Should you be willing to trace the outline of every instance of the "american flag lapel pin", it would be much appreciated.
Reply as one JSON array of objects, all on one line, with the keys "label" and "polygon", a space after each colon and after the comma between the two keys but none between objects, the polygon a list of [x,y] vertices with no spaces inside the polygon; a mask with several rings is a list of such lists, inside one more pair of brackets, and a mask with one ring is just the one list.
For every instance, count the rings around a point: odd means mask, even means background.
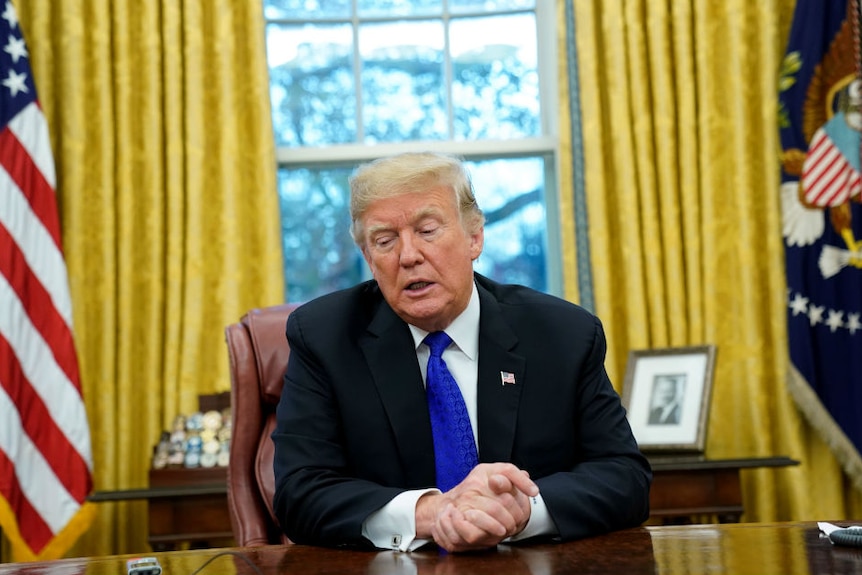
[{"label": "american flag lapel pin", "polygon": [[509,372],[505,371],[500,371],[501,379],[501,383],[503,386],[507,385],[514,385],[516,382],[514,373]]}]

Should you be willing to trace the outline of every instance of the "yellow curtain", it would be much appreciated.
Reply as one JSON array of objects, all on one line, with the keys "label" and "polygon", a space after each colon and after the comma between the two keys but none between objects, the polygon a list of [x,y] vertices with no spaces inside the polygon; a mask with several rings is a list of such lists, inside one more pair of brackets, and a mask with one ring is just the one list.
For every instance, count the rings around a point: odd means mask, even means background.
[{"label": "yellow curtain", "polygon": [[784,263],[779,204],[779,146],[777,126],[777,80],[795,0],[696,0],[665,2],[646,0],[561,0],[572,3],[578,56],[590,249],[596,310],[606,327],[609,340],[608,367],[619,387],[629,350],[714,343],[718,352],[706,453],[710,458],[785,455],[801,460],[799,467],[744,472],[743,484],[747,521],[859,518],[862,503],[828,448],[801,418],[786,390],[788,367]]},{"label": "yellow curtain", "polygon": [[[179,3],[168,0],[17,0],[20,22],[29,46],[36,84],[49,125],[57,167],[62,231],[69,273],[82,384],[92,433],[95,489],[108,490],[146,487],[152,448],[175,415],[196,410],[198,394],[228,390],[229,380],[223,330],[250,308],[283,302],[283,275],[261,1],[195,0]],[[71,552],[75,555],[146,552],[146,503],[99,503],[97,521]]]}]

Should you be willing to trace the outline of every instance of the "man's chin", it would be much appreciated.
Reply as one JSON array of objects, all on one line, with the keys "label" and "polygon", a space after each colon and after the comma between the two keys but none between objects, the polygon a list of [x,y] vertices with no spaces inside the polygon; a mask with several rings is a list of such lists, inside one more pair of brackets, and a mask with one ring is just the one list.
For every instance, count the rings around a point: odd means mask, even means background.
[{"label": "man's chin", "polygon": [[451,321],[445,320],[445,309],[441,306],[432,302],[412,302],[410,305],[402,306],[395,312],[408,323],[430,332],[445,329]]}]

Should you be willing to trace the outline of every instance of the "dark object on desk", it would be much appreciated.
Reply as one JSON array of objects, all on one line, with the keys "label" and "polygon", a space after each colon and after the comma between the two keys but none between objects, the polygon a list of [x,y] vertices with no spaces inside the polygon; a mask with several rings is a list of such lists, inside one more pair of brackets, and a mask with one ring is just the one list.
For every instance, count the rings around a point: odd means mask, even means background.
[{"label": "dark object on desk", "polygon": [[128,559],[126,563],[127,567],[127,575],[161,575],[162,571],[161,566],[157,558],[153,557],[145,557],[143,558],[138,558]]},{"label": "dark object on desk", "polygon": [[846,528],[838,529],[829,534],[829,538],[834,544],[839,545],[855,547],[862,547],[862,529],[855,527]]},{"label": "dark object on desk", "polygon": [[273,460],[274,450],[270,436],[275,426],[275,411],[280,397],[289,350],[285,335],[286,319],[297,305],[287,304],[249,311],[238,323],[228,326],[225,331],[230,364],[232,416],[232,441],[228,471],[228,502],[233,533],[238,546],[255,546],[286,541],[273,513],[272,500],[274,489]]}]

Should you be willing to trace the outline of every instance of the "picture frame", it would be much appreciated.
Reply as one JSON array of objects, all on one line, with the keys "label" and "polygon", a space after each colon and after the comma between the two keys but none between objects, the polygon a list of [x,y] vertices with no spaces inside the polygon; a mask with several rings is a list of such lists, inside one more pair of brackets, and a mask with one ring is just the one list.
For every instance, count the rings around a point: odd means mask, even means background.
[{"label": "picture frame", "polygon": [[702,454],[704,450],[711,397],[716,355],[717,351],[714,345],[635,350],[630,351],[623,386],[623,401],[633,433],[643,453],[675,453]]}]

